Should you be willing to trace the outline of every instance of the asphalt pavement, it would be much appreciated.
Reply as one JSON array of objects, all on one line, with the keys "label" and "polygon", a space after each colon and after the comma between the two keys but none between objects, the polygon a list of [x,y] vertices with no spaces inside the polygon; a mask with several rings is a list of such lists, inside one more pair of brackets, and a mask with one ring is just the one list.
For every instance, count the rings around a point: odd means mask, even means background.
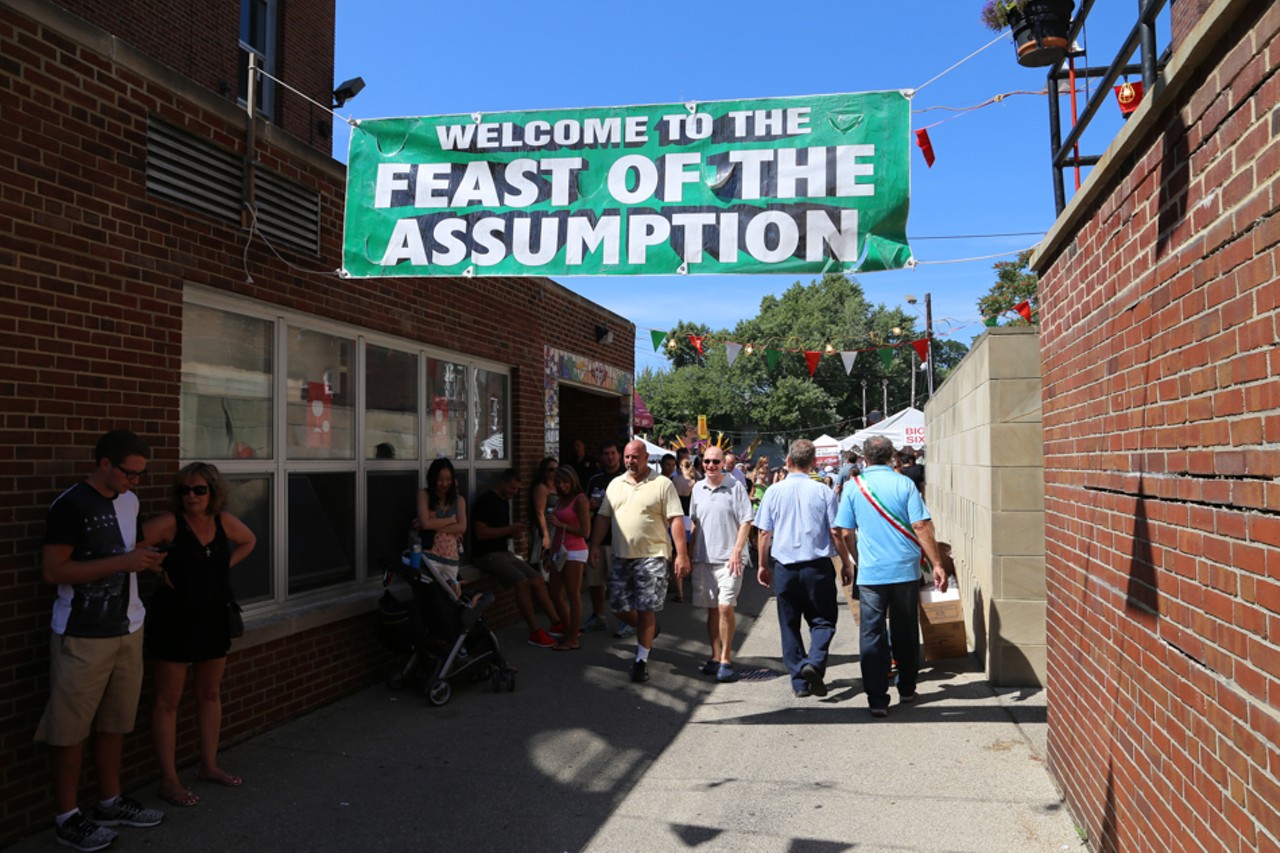
[{"label": "asphalt pavement", "polygon": [[[646,685],[627,679],[636,643],[603,633],[585,634],[580,651],[556,652],[527,646],[522,625],[497,632],[517,673],[515,692],[491,692],[488,682],[457,687],[447,705],[433,708],[420,691],[376,685],[225,751],[220,766],[246,778],[241,789],[196,782],[192,766],[181,774],[202,799],[196,808],[169,808],[164,823],[153,829],[122,828],[114,850],[209,851],[682,851],[833,853],[840,851],[1052,851],[1085,849],[1045,767],[1045,698],[1042,690],[992,690],[972,658],[924,665],[915,705],[893,705],[886,719],[872,719],[859,684],[856,621],[842,604],[824,698],[795,699],[782,669],[776,613],[771,595],[749,578],[739,608],[737,665],[746,677],[725,685],[697,671],[708,655],[704,611],[673,602],[665,607]],[[56,848],[50,829],[12,845],[14,853]],[[154,783],[131,793],[149,806],[159,806]]]}]

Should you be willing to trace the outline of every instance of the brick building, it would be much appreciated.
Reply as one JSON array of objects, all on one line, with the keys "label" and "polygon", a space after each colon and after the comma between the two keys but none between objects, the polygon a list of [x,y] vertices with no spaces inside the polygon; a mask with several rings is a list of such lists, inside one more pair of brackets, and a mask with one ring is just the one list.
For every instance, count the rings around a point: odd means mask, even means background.
[{"label": "brick building", "polygon": [[1045,240],[1034,263],[1041,276],[1050,764],[1094,850],[1273,850],[1280,846],[1280,382],[1280,277],[1280,5],[1258,0],[1173,3],[1172,55],[1159,80]]},{"label": "brick building", "polygon": [[[88,473],[94,441],[108,428],[131,427],[151,442],[151,474],[140,489],[145,516],[162,510],[173,472],[195,458],[216,462],[233,483],[232,510],[256,530],[259,548],[234,574],[249,630],[233,647],[224,693],[227,743],[277,724],[381,677],[385,660],[372,635],[372,613],[380,588],[376,559],[404,547],[414,493],[437,454],[454,459],[464,490],[474,496],[508,465],[530,472],[541,456],[580,435],[591,445],[627,432],[632,395],[634,326],[546,279],[342,280],[338,275],[344,167],[330,158],[330,114],[268,80],[261,89],[252,134],[245,107],[247,55],[255,53],[268,73],[325,104],[333,88],[333,1],[202,3],[0,0],[0,114],[6,142],[0,151],[0,521],[0,684],[0,844],[49,819],[51,796],[47,751],[30,742],[47,693],[50,588],[41,581],[39,563],[45,509],[60,490]],[[135,733],[126,740],[126,786],[155,773],[148,737],[148,685]],[[184,711],[179,757],[194,756],[193,715]],[[256,209],[244,206],[250,182]]]}]

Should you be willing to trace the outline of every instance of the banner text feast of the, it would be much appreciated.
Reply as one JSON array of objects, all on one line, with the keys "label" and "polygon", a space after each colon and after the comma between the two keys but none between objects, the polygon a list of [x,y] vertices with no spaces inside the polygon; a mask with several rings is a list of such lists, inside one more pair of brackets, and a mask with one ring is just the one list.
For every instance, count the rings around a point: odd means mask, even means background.
[{"label": "banner text feast of the", "polygon": [[585,275],[866,272],[902,268],[913,261],[905,235],[909,203],[910,102],[904,92],[892,91],[791,98],[361,121],[352,132],[349,154],[343,266],[350,276]]}]

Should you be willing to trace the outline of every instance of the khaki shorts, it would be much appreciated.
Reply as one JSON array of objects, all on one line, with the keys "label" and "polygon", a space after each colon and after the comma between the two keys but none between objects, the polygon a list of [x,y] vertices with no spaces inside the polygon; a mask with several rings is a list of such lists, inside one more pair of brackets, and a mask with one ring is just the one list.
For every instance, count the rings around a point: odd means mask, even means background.
[{"label": "khaki shorts", "polygon": [[605,586],[612,562],[612,545],[604,545],[599,548],[598,559],[594,566],[588,563],[585,574],[587,587],[601,587]]},{"label": "khaki shorts", "polygon": [[50,697],[36,731],[35,740],[55,746],[72,746],[82,743],[92,731],[111,733],[127,733],[134,728],[143,677],[143,630],[119,637],[92,638],[52,635]]},{"label": "khaki shorts", "polygon": [[714,563],[694,562],[692,569],[692,605],[696,607],[713,608],[735,605],[742,585],[742,575],[732,576],[727,561],[723,563]]}]

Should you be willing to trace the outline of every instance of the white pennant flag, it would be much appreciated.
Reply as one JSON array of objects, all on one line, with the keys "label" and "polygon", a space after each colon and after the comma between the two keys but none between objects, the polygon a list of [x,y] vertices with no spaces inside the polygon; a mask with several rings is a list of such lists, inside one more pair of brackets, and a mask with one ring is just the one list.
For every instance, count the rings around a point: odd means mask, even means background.
[{"label": "white pennant flag", "polygon": [[856,351],[843,351],[840,353],[847,375],[852,371],[857,353]]},{"label": "white pennant flag", "polygon": [[741,344],[727,342],[725,345],[727,357],[728,365],[732,366],[734,362],[743,348]]}]

